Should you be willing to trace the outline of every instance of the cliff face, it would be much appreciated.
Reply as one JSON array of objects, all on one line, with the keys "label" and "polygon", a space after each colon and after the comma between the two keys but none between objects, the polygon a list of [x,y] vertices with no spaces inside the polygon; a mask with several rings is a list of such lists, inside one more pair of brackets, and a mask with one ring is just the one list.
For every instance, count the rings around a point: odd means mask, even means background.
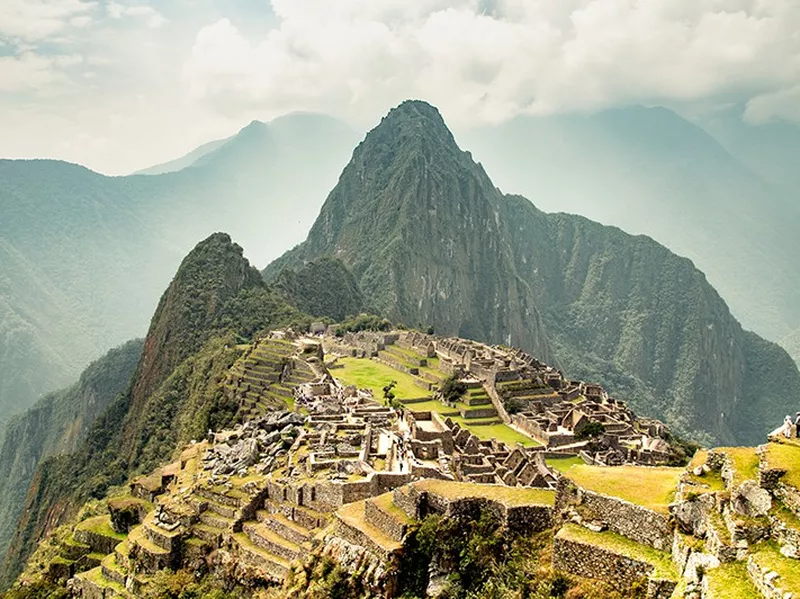
[{"label": "cliff face", "polygon": [[[744,332],[714,289],[688,259],[676,256],[648,237],[630,235],[574,215],[542,213],[523,197],[503,195],[469,154],[459,149],[436,109],[422,102],[406,102],[392,111],[358,146],[305,241],[266,269],[265,276],[274,277],[282,268],[333,255],[352,270],[367,301],[391,319],[411,325],[433,324],[437,332],[517,345],[562,367],[572,376],[596,380],[642,412],[666,419],[675,429],[703,441],[731,443],[757,442],[798,400],[799,373],[779,348]],[[751,366],[755,355],[773,365],[771,375]],[[780,393],[764,393],[778,377],[785,385]]]},{"label": "cliff face", "polygon": [[5,553],[24,504],[26,492],[39,462],[47,457],[71,452],[75,450],[94,421],[118,395],[126,390],[141,353],[142,340],[134,340],[112,351],[89,366],[73,386],[45,397],[26,412],[11,419],[7,425],[0,450],[0,509],[0,552]]},{"label": "cliff face", "polygon": [[503,198],[481,167],[473,162],[469,154],[460,150],[436,109],[423,102],[407,102],[390,112],[357,148],[325,204],[306,241],[267,268],[267,278],[276,276],[283,266],[298,268],[305,262],[327,256],[338,258],[352,271],[368,302],[388,318],[412,326],[435,324],[439,332],[522,346],[545,358],[550,358],[550,350],[530,286],[514,274],[513,259],[508,244],[499,243],[503,233],[498,210]]}]

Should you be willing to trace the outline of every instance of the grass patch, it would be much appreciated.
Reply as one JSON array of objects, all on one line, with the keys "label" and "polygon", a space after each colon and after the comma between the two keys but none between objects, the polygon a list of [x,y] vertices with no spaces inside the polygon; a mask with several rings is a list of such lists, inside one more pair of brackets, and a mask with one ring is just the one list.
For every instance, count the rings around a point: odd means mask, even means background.
[{"label": "grass patch", "polygon": [[749,479],[758,481],[758,472],[759,460],[754,447],[727,447],[717,450],[726,454],[730,460],[735,471],[733,483],[734,487]]},{"label": "grass patch", "polygon": [[775,582],[776,586],[782,588],[784,592],[790,592],[794,596],[800,596],[800,561],[785,557],[780,553],[778,545],[773,541],[768,541],[758,545],[756,550],[752,554],[753,560],[763,569],[771,570],[777,573],[779,577]]},{"label": "grass patch", "polygon": [[433,479],[426,479],[413,484],[416,489],[426,491],[450,499],[456,499],[468,497],[482,497],[500,502],[509,506],[516,506],[535,505],[553,507],[555,500],[555,491],[548,490],[461,482],[448,481]]},{"label": "grass patch", "polygon": [[606,467],[583,465],[573,465],[564,475],[579,486],[587,490],[622,499],[663,514],[668,514],[668,506],[673,499],[681,476],[685,470],[681,468],[630,466]]},{"label": "grass patch", "polygon": [[761,595],[748,577],[745,563],[740,562],[723,564],[719,567],[707,570],[705,575],[708,581],[708,595],[710,599],[760,599]]},{"label": "grass patch", "polygon": [[800,489],[800,447],[794,444],[786,443],[775,443],[773,442],[768,444],[766,451],[766,458],[769,468],[785,470],[786,474],[781,478],[781,482],[794,487]]},{"label": "grass patch", "polygon": [[529,437],[502,423],[498,424],[485,425],[469,424],[461,417],[454,417],[453,420],[459,423],[460,426],[465,426],[479,438],[485,440],[496,439],[505,443],[512,448],[515,444],[519,443],[525,447],[532,447],[540,445],[540,443]]},{"label": "grass patch", "polygon": [[659,578],[678,581],[679,576],[677,569],[669,554],[635,542],[627,538],[609,531],[597,533],[575,524],[568,523],[557,533],[556,538],[594,546],[636,560],[650,564],[654,568],[652,576]]},{"label": "grass patch", "polygon": [[345,385],[354,385],[358,388],[371,390],[375,399],[383,402],[383,387],[394,381],[398,382],[392,391],[399,400],[426,397],[429,393],[415,384],[413,376],[372,360],[348,357],[340,358],[338,362],[342,367],[333,369],[330,373]]},{"label": "grass patch", "polygon": [[566,472],[568,470],[573,466],[584,465],[584,461],[578,456],[569,456],[571,457],[557,458],[552,458],[546,459],[546,463],[551,467],[562,473]]},{"label": "grass patch", "polygon": [[118,533],[111,528],[109,516],[105,515],[90,518],[81,522],[76,526],[76,530],[83,530],[92,532],[103,536],[117,539],[121,541],[125,539],[126,535],[122,533]]}]

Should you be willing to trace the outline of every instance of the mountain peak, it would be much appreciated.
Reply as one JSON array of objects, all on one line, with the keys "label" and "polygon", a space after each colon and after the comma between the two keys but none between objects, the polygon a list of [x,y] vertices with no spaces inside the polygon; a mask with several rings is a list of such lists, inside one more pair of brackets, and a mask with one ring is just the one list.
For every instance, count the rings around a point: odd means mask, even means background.
[{"label": "mountain peak", "polygon": [[382,145],[387,144],[400,148],[411,143],[417,145],[421,144],[429,150],[438,152],[444,149],[461,153],[453,136],[437,108],[426,102],[419,100],[406,100],[396,107],[390,110],[388,114],[382,118],[379,124],[367,134],[365,141],[365,148],[373,149],[372,144]]}]

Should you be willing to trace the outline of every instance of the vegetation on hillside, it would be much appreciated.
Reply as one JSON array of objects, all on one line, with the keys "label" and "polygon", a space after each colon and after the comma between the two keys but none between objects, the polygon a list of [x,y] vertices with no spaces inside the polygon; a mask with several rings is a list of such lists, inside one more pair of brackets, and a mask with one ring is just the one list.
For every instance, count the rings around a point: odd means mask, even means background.
[{"label": "vegetation on hillside", "polygon": [[367,301],[394,322],[431,323],[439,333],[517,346],[577,378],[599,382],[615,397],[627,401],[642,414],[664,419],[679,433],[703,443],[756,443],[800,402],[800,373],[784,351],[743,330],[719,295],[689,260],[675,255],[651,239],[626,233],[570,214],[544,214],[523,197],[502,195],[469,153],[460,151],[437,110],[423,102],[409,101],[390,112],[356,150],[305,241],[266,268],[268,277],[326,256],[337,256],[352,272]]},{"label": "vegetation on hillside", "polygon": [[311,320],[289,305],[267,286],[243,256],[242,251],[226,234],[218,233],[201,242],[185,259],[161,300],[144,343],[144,351],[128,391],[118,397],[93,424],[84,441],[74,453],[49,459],[40,464],[28,493],[23,518],[19,521],[11,549],[5,559],[0,584],[9,584],[15,577],[37,540],[46,529],[69,518],[83,502],[92,497],[101,498],[110,486],[123,483],[132,475],[148,471],[168,461],[177,447],[193,438],[201,438],[208,429],[231,425],[237,408],[223,393],[224,374],[243,350],[238,343],[251,340],[261,331],[291,324],[306,328]]},{"label": "vegetation on hillside", "polygon": [[75,450],[96,418],[104,411],[117,396],[126,390],[140,357],[143,341],[138,339],[110,351],[107,355],[91,364],[71,387],[44,397],[26,412],[12,418],[7,425],[0,450],[0,505],[0,554],[5,553],[24,504],[27,491],[39,461],[53,455],[68,453]]}]

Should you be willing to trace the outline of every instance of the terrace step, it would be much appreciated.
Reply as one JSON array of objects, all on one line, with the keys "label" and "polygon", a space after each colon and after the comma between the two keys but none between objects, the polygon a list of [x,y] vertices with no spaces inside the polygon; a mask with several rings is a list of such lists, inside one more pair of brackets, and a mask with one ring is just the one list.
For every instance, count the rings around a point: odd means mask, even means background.
[{"label": "terrace step", "polygon": [[289,561],[296,559],[302,552],[301,546],[281,536],[273,530],[267,527],[263,523],[250,521],[243,524],[243,531],[253,543],[262,548]]},{"label": "terrace step", "polygon": [[338,534],[348,541],[361,546],[382,558],[386,558],[401,551],[402,544],[393,539],[380,529],[366,520],[365,511],[365,500],[344,505],[335,512]]},{"label": "terrace step", "polygon": [[212,511],[208,510],[201,513],[199,517],[201,523],[205,524],[224,531],[232,530],[234,522],[234,519],[226,517]]},{"label": "terrace step", "polygon": [[89,570],[76,575],[73,579],[73,593],[77,596],[87,597],[112,598],[120,597],[124,599],[134,599],[134,596],[129,593],[123,585],[108,579],[104,576],[103,571],[100,565]]},{"label": "terrace step", "polygon": [[407,532],[408,526],[411,522],[410,518],[398,507],[393,502],[393,493],[389,492],[380,496],[369,499],[365,502],[364,511],[366,522],[374,526],[380,530],[388,537],[397,542],[402,542]]},{"label": "terrace step", "polygon": [[238,547],[240,554],[240,559],[246,564],[259,570],[276,582],[282,582],[288,573],[289,569],[289,562],[285,559],[257,545],[244,533],[234,533],[233,538],[234,542]]},{"label": "terrace step", "polygon": [[263,523],[282,537],[290,541],[299,545],[310,541],[312,536],[311,531],[290,520],[285,516],[281,514],[270,514],[268,519]]},{"label": "terrace step", "polygon": [[116,560],[115,554],[110,554],[101,561],[101,570],[104,577],[108,580],[123,586],[125,585],[127,574],[127,570],[118,564]]},{"label": "terrace step", "polygon": [[192,526],[192,534],[196,537],[215,546],[218,546],[225,533],[225,531],[219,528],[202,523],[197,523]]}]

